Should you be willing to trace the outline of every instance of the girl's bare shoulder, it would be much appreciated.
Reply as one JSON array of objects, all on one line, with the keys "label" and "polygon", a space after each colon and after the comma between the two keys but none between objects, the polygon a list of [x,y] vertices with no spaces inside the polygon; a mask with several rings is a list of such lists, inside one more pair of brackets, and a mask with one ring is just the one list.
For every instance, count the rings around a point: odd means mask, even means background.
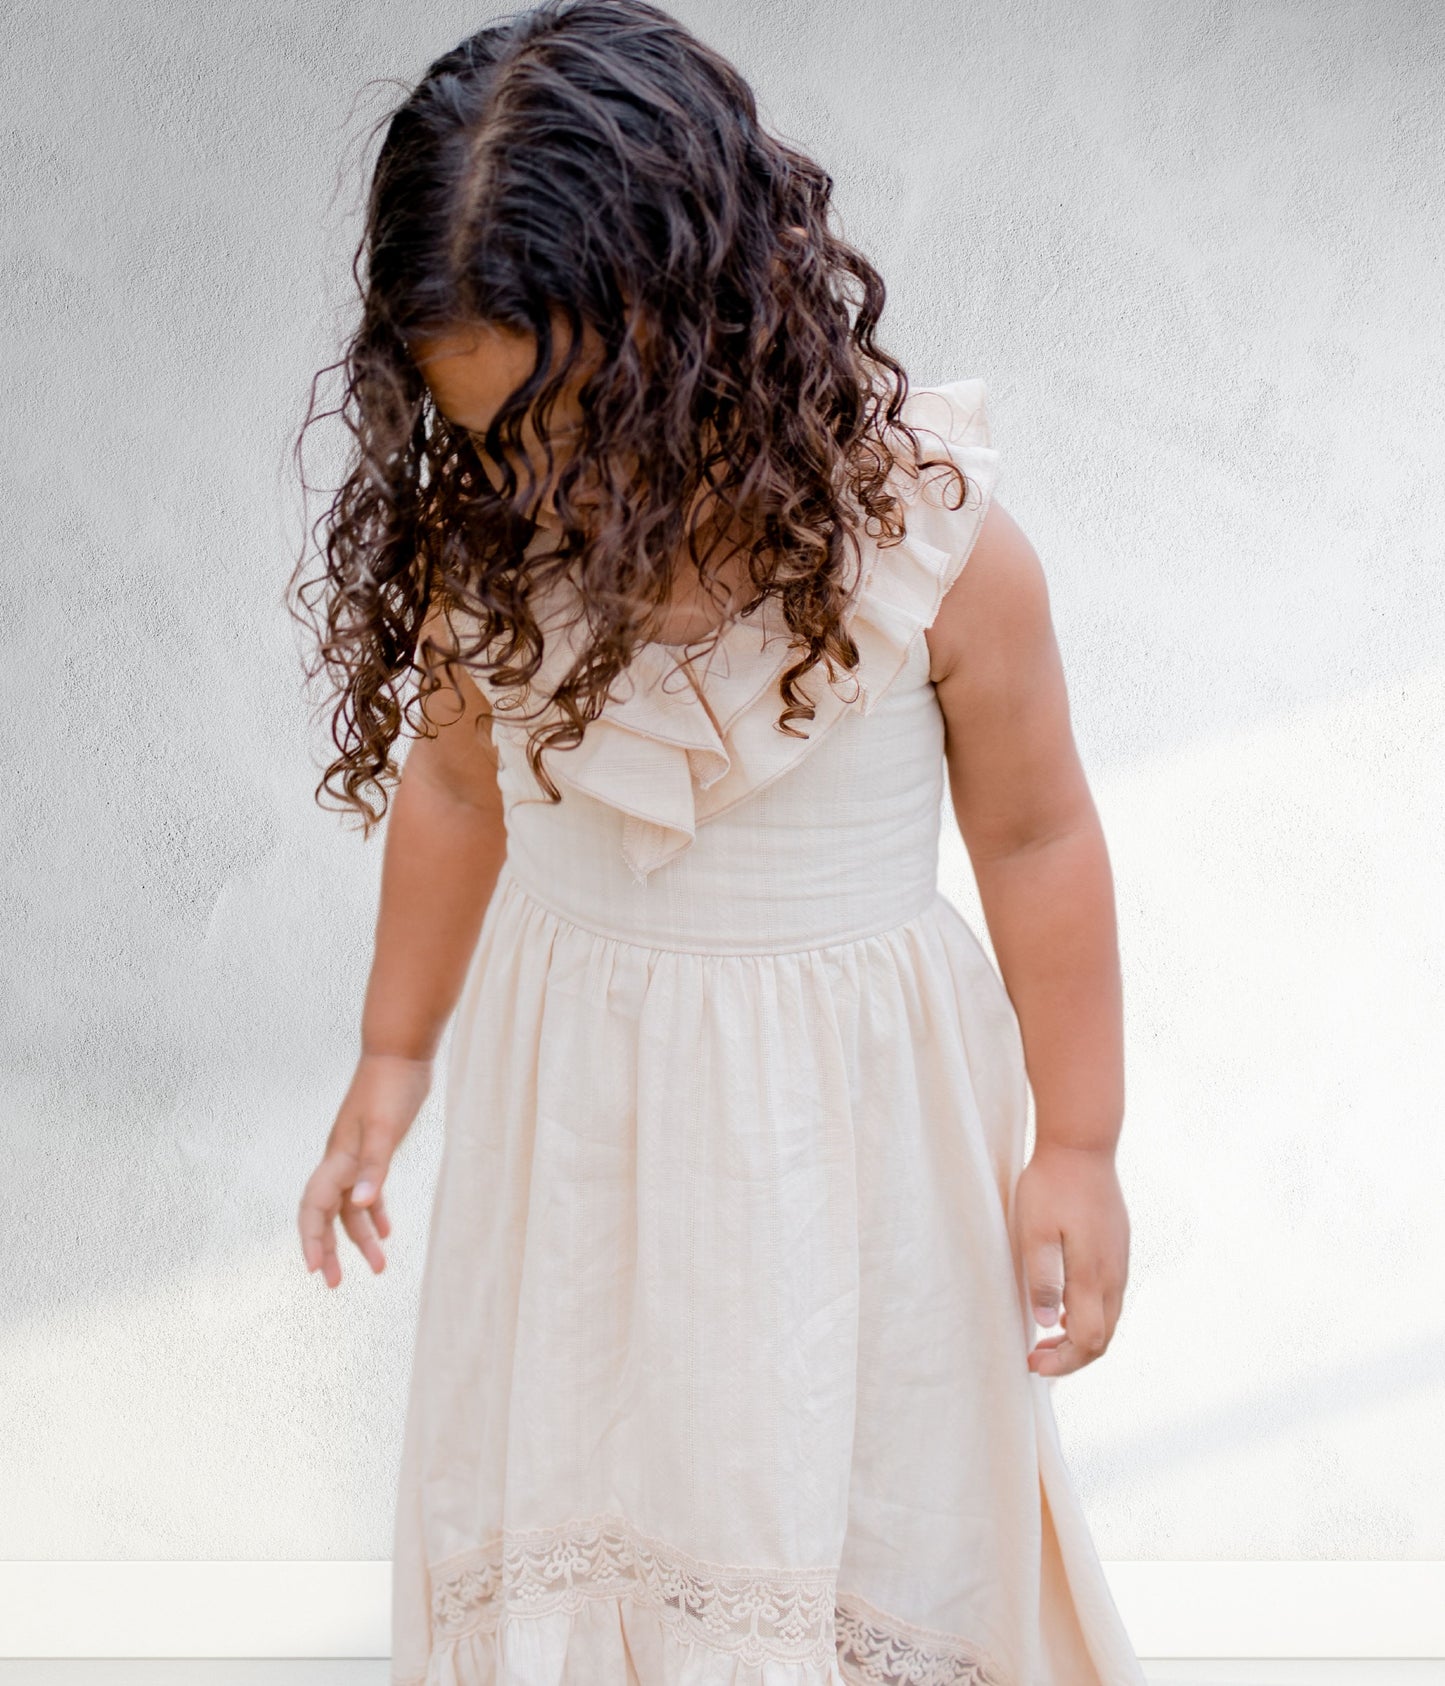
[{"label": "girl's bare shoulder", "polygon": [[1074,740],[1064,670],[1054,631],[1044,571],[1032,543],[996,501],[986,512],[965,565],[949,587],[928,638],[935,688],[945,722],[945,741],[954,806],[974,860],[1060,834],[1086,813],[1091,800]]},{"label": "girl's bare shoulder", "polygon": [[930,657],[930,678],[938,685],[988,684],[1011,673],[1021,677],[1048,656],[1054,642],[1047,583],[1041,560],[1025,532],[996,498],[991,501],[965,563],[951,585],[926,636]]}]

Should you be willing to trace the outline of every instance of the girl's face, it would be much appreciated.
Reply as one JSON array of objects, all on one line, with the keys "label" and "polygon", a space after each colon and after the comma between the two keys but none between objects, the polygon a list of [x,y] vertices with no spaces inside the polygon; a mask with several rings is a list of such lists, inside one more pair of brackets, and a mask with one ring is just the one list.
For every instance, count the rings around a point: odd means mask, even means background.
[{"label": "girl's face", "polygon": [[[416,341],[412,352],[439,411],[455,425],[473,435],[479,461],[492,484],[500,490],[500,472],[482,448],[481,438],[505,398],[530,375],[537,353],[534,336],[486,324],[469,325]],[[602,342],[590,326],[584,330],[583,359],[568,379],[553,407],[547,436],[553,448],[554,471],[566,463],[583,416],[577,395],[598,359]],[[523,422],[521,437],[534,488],[542,489],[538,525],[551,528],[554,514],[544,446],[529,415]],[[555,320],[553,369],[561,362],[567,351],[567,323],[559,318]]]}]

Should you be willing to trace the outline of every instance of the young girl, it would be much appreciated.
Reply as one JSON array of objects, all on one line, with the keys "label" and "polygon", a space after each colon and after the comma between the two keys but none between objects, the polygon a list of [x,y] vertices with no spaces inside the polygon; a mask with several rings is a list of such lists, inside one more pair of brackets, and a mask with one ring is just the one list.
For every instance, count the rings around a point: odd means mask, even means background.
[{"label": "young girl", "polygon": [[[337,1286],[336,1219],[374,1271],[383,1269],[388,1167],[430,1088],[448,1022],[444,1148],[428,1238],[395,1518],[393,1686],[1142,1686],[1059,1447],[1048,1384],[1103,1354],[1120,1315],[1130,1231],[1114,1163],[1122,1112],[1120,987],[1108,856],[1077,755],[1039,560],[993,495],[999,467],[978,378],[915,389],[877,340],[883,281],[829,226],[829,175],[760,128],[752,94],[733,67],[644,0],[558,0],[479,32],[435,63],[388,123],[357,263],[365,310],[343,365],[354,459],[327,518],[318,638],[341,695],[325,786],[375,824],[394,783],[360,1060],[298,1214],[306,1266]],[[966,840],[1002,975],[936,885],[944,789]],[[1023,1164],[1030,1082],[1037,1142]]]}]

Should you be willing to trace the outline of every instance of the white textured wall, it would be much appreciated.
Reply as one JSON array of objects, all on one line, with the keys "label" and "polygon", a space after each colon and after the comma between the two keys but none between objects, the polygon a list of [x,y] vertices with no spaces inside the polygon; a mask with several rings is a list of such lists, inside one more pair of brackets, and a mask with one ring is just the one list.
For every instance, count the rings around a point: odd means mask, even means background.
[{"label": "white textured wall", "polygon": [[[1442,1174],[1442,459],[1440,171],[1445,14],[1424,4],[785,4],[682,7],[681,13],[752,75],[769,118],[833,170],[844,224],[890,279],[889,341],[922,382],[980,373],[991,387],[1007,504],[1045,558],[1081,742],[1113,846],[1125,952],[1130,1085],[1121,1167],[1135,1223],[1130,1296],[1110,1354],[1054,1388],[1057,1413],[1106,1558],[1445,1557],[1445,1325],[1435,1292]],[[339,1293],[303,1272],[292,1217],[353,1061],[381,854],[310,803],[321,744],[301,701],[294,634],[279,602],[299,524],[284,458],[312,369],[329,358],[345,318],[360,128],[395,95],[368,78],[408,77],[488,15],[470,5],[262,1],[236,6],[19,2],[6,8],[3,112],[7,769],[0,1341],[0,1558],[385,1558],[427,1205],[440,1137],[435,1096],[393,1171],[391,1268],[377,1280],[348,1245]],[[956,838],[947,886],[974,911]]]}]

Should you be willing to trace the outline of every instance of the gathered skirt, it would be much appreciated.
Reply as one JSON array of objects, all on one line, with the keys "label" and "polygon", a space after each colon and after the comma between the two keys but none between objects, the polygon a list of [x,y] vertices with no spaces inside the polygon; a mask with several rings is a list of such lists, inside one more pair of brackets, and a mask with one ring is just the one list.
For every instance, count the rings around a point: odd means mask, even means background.
[{"label": "gathered skirt", "polygon": [[694,953],[625,940],[574,923],[504,865],[458,1005],[447,1059],[444,1148],[430,1221],[396,1508],[392,1686],[1142,1686],[1143,1677],[1112,1599],[1060,1450],[1046,1379],[1026,1368],[1034,1327],[1011,1236],[1013,1188],[1024,1156],[1028,1093],[1019,1027],[1007,991],[971,927],[941,893],[912,918],[848,940],[769,953]]}]

